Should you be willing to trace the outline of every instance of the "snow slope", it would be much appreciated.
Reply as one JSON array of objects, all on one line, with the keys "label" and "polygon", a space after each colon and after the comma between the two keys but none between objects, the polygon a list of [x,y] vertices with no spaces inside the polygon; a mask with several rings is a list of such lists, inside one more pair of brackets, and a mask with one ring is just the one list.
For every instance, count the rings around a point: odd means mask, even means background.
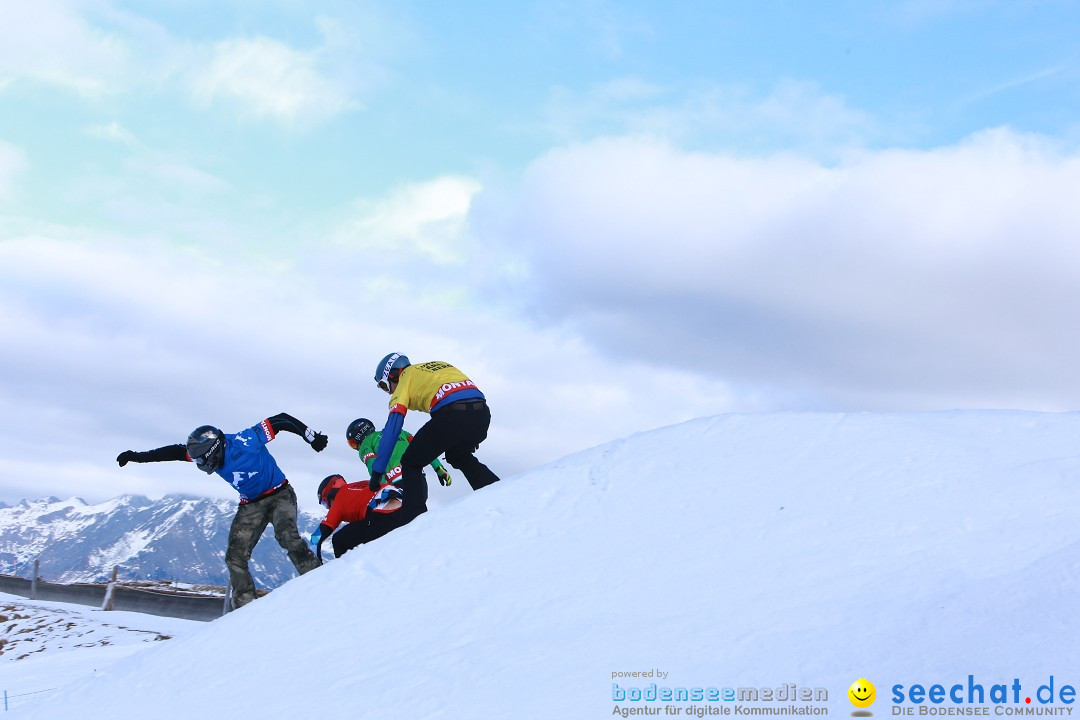
[{"label": "snow slope", "polygon": [[[1080,684],[1075,597],[1080,590],[1080,413],[953,412],[932,414],[791,414],[712,417],[646,433],[575,455],[466,497],[277,590],[243,610],[144,652],[33,707],[25,717],[227,717],[298,718],[343,713],[358,718],[607,718],[613,714],[612,673],[659,669],[673,687],[825,687],[831,715],[851,712],[844,692],[859,677],[878,685],[877,716],[888,715],[891,685],[965,682],[970,673],[988,686],[1018,678],[1029,695],[1053,674],[1056,684]],[[621,687],[651,682],[620,679]]]},{"label": "snow slope", "polygon": [[53,691],[64,685],[101,672],[110,665],[154,644],[190,634],[203,623],[127,612],[104,612],[79,605],[31,600],[0,593],[0,690],[7,693],[8,712],[24,711],[48,698]]}]

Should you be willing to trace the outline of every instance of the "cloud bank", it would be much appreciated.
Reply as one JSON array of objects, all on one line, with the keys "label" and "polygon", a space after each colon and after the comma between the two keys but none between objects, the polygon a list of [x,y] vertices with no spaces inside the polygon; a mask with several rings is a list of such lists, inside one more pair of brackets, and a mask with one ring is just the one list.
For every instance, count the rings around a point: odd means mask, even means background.
[{"label": "cloud bank", "polygon": [[478,202],[477,225],[492,238],[515,238],[528,274],[533,308],[551,322],[573,322],[591,342],[608,354],[723,379],[734,387],[763,388],[776,405],[908,409],[994,405],[1057,409],[1080,405],[1080,386],[1072,362],[1080,348],[1070,327],[1080,308],[1080,213],[1071,191],[1080,181],[1080,156],[1045,140],[1000,129],[980,133],[952,148],[858,152],[831,166],[804,156],[781,154],[751,158],[685,151],[661,141],[639,138],[605,139],[555,150],[534,162],[510,202]]},{"label": "cloud bank", "polygon": [[[491,399],[496,421],[482,454],[499,473],[512,473],[635,431],[720,412],[795,409],[938,409],[962,406],[1072,409],[1080,400],[1073,359],[1080,350],[1071,328],[1080,306],[1080,216],[1070,192],[1080,181],[1080,156],[1047,140],[999,128],[942,149],[859,152],[830,165],[796,153],[746,157],[693,151],[645,137],[611,138],[553,149],[508,183],[448,175],[355,201],[323,227],[308,227],[295,242],[274,241],[273,250],[234,240],[228,226],[191,245],[0,216],[0,466],[9,501],[85,487],[88,500],[125,492],[191,490],[228,497],[229,490],[179,466],[109,470],[117,452],[179,442],[190,429],[207,421],[235,431],[281,410],[291,412],[331,435],[331,449],[319,456],[285,438],[274,451],[302,489],[333,472],[363,475],[340,435],[357,415],[383,421],[386,400],[370,380],[375,362],[388,351],[454,362],[475,378]],[[19,152],[0,154],[0,178],[17,172]]]},{"label": "cloud bank", "polygon": [[[273,450],[306,504],[315,507],[313,488],[323,476],[337,472],[359,479],[366,473],[343,439],[346,424],[360,415],[384,422],[387,398],[373,385],[374,366],[387,351],[404,351],[416,360],[446,359],[458,365],[478,382],[490,399],[496,421],[481,454],[493,469],[507,476],[615,436],[716,411],[731,400],[722,381],[707,382],[693,402],[655,412],[670,386],[690,381],[687,372],[661,371],[633,361],[612,366],[573,331],[533,324],[476,295],[467,266],[447,269],[440,254],[424,254],[434,228],[464,228],[472,184],[442,179],[372,201],[321,244],[302,244],[267,255],[227,243],[195,247],[0,218],[0,413],[0,477],[5,478],[3,500],[75,493],[91,501],[128,491],[149,494],[184,491],[229,497],[232,489],[185,466],[165,464],[116,468],[112,459],[123,449],[147,449],[181,441],[194,426],[209,422],[235,432],[281,410],[292,413],[331,436],[331,446],[319,456],[290,436],[276,442]],[[463,481],[432,499],[437,504],[468,491]],[[382,228],[378,238],[349,232],[356,227]],[[415,431],[426,418],[411,412],[405,427]],[[406,256],[385,248],[397,236]]]}]

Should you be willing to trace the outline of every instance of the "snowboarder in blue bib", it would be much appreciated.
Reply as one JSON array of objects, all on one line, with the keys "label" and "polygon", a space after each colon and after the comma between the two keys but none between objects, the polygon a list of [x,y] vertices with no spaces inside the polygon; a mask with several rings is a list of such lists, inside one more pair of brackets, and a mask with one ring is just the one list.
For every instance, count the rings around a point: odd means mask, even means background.
[{"label": "snowboarder in blue bib", "polygon": [[297,530],[297,495],[265,445],[281,431],[292,432],[304,438],[317,453],[326,447],[327,436],[312,430],[291,415],[280,413],[238,433],[228,434],[210,425],[201,426],[192,431],[185,444],[169,445],[145,452],[123,451],[116,459],[121,468],[130,462],[190,461],[207,474],[216,473],[236,489],[240,496],[240,503],[230,529],[226,561],[231,583],[233,608],[239,608],[255,599],[256,593],[249,566],[252,551],[268,524],[273,524],[276,540],[287,552],[298,573],[303,574],[318,566],[319,562]]}]

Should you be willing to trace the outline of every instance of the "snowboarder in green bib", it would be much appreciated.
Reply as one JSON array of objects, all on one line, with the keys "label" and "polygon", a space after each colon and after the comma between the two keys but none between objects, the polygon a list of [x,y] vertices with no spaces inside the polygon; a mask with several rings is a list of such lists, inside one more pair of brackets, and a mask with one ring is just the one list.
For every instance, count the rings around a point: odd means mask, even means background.
[{"label": "snowboarder in green bib", "polygon": [[[401,459],[414,438],[411,434],[402,429],[399,432],[386,467],[384,482],[396,484],[403,489],[402,507],[400,511],[377,519],[391,526],[385,532],[405,524],[426,510],[427,493],[410,493],[405,485],[401,484],[402,476]],[[372,422],[365,418],[358,418],[351,423],[347,430],[347,440],[350,446],[358,452],[360,458],[371,473],[384,432],[376,431]],[[442,486],[450,486],[453,480],[448,471],[437,457],[429,462]]]}]

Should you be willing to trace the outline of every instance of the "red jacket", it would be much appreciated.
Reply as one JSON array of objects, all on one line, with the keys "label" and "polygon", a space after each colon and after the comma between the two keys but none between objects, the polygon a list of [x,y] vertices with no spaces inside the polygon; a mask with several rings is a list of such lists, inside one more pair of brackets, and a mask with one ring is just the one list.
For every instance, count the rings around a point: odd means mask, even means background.
[{"label": "red jacket", "polygon": [[[353,523],[362,521],[369,510],[368,505],[376,493],[370,491],[368,480],[356,483],[352,483],[340,488],[337,492],[326,516],[321,525],[329,526],[330,530],[326,535],[335,530],[343,522]],[[377,510],[373,512],[387,512]]]}]

